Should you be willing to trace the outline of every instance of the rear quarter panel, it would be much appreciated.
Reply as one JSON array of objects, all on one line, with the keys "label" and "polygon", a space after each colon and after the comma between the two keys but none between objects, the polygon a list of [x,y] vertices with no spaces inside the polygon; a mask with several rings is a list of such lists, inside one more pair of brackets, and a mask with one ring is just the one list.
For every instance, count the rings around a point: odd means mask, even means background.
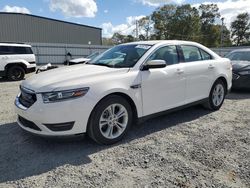
[{"label": "rear quarter panel", "polygon": [[217,76],[215,77],[214,81],[218,79],[220,77],[224,77],[227,81],[227,89],[230,90],[232,86],[232,66],[230,60],[226,58],[218,58],[216,61],[216,72],[215,72]]}]

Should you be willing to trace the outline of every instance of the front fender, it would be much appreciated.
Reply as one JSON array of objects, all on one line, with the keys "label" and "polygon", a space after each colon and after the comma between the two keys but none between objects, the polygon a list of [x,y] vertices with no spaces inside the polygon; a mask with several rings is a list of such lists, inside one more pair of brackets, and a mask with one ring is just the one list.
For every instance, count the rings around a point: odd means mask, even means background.
[{"label": "front fender", "polygon": [[96,102],[95,106],[103,99],[108,96],[113,94],[117,94],[117,95],[121,94],[125,95],[130,98],[133,102],[136,108],[138,117],[141,117],[142,115],[142,105],[141,94],[141,90],[140,88],[136,90],[129,89],[123,88],[111,88],[113,89],[104,90],[101,93],[97,94],[91,93],[91,89],[89,95],[93,96],[92,97],[97,99]]},{"label": "front fender", "polygon": [[26,68],[30,65],[29,62],[26,61],[22,59],[17,59],[13,60],[7,61],[7,65],[12,64],[17,64],[17,63],[25,65]]}]

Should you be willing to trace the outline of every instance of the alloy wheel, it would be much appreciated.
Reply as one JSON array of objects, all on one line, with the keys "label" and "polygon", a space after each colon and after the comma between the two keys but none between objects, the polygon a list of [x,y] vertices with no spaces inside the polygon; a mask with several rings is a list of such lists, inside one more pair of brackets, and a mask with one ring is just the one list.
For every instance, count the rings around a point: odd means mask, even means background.
[{"label": "alloy wheel", "polygon": [[13,76],[11,76],[13,80],[20,79],[21,75],[22,77],[22,72],[19,68],[15,68],[14,70],[13,68],[12,75]]},{"label": "alloy wheel", "polygon": [[225,94],[224,88],[222,84],[217,84],[214,89],[213,92],[212,96],[212,100],[214,105],[217,106],[221,105],[222,101],[223,103],[224,97],[224,92]]},{"label": "alloy wheel", "polygon": [[114,139],[120,136],[125,130],[128,124],[128,113],[126,108],[121,104],[110,104],[102,113],[99,122],[99,126],[101,134],[106,138],[109,139]]}]

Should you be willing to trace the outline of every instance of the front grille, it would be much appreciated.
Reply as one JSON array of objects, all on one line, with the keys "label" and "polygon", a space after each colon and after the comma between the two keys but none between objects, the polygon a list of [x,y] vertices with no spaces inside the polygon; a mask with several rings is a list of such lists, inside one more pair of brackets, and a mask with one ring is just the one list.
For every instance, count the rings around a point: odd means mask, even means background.
[{"label": "front grille", "polygon": [[25,89],[21,87],[20,86],[21,93],[19,98],[19,102],[24,106],[28,108],[33,105],[36,101],[37,100],[36,95],[35,93],[29,90]]},{"label": "front grille", "polygon": [[25,127],[39,131],[41,131],[41,129],[31,121],[28,120],[20,116],[18,116],[18,119],[23,126]]}]

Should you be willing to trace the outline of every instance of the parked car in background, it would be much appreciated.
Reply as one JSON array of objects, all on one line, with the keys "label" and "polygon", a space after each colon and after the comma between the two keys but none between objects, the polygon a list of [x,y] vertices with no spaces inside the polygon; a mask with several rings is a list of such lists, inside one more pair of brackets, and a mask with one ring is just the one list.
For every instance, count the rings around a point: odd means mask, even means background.
[{"label": "parked car in background", "polygon": [[21,80],[26,76],[24,75],[31,72],[35,72],[36,68],[36,59],[30,45],[17,43],[0,43],[0,77],[7,77],[9,80],[14,81]]},{"label": "parked car in background", "polygon": [[249,49],[245,49],[235,50],[225,56],[230,59],[232,64],[233,70],[233,77],[232,88],[235,89],[250,89],[250,47]]},{"label": "parked car in background", "polygon": [[204,104],[208,109],[215,110],[219,110],[223,103],[227,91],[231,88],[232,74],[232,69],[229,58],[222,58],[209,49],[197,43],[184,41],[144,41],[118,45],[110,49],[86,64],[64,67],[41,73],[33,76],[21,83],[20,92],[15,100],[16,110],[18,117],[17,123],[25,130],[38,135],[56,136],[75,135],[83,133],[87,133],[92,139],[101,144],[112,144],[120,140],[127,132],[132,124],[135,120],[144,120],[150,117],[196,104]]},{"label": "parked car in background", "polygon": [[73,65],[86,63],[87,62],[93,59],[102,53],[100,52],[96,52],[91,54],[85,58],[77,58],[69,60],[69,65]]}]

